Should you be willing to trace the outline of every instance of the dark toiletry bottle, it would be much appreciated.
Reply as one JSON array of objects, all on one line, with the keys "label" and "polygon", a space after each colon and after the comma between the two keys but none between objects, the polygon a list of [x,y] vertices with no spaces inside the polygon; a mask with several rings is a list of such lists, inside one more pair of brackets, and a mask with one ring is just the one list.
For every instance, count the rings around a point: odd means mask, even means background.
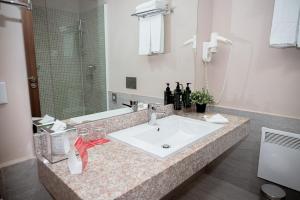
[{"label": "dark toiletry bottle", "polygon": [[172,103],[172,93],[169,86],[171,84],[167,83],[166,82],[167,86],[167,87],[164,93],[164,105],[167,105]]},{"label": "dark toiletry bottle", "polygon": [[185,92],[183,84],[180,84],[182,93],[182,99],[181,97],[182,101],[182,107],[185,108],[185,99],[186,101],[185,96]]},{"label": "dark toiletry bottle", "polygon": [[176,82],[177,84],[176,88],[174,92],[174,110],[181,110],[182,104],[182,90],[180,88],[180,83],[178,82]]},{"label": "dark toiletry bottle", "polygon": [[187,83],[186,89],[185,89],[183,97],[184,98],[183,103],[184,101],[184,107],[186,108],[190,108],[191,106],[191,97],[190,99],[191,94],[191,90],[189,86],[191,83]]}]

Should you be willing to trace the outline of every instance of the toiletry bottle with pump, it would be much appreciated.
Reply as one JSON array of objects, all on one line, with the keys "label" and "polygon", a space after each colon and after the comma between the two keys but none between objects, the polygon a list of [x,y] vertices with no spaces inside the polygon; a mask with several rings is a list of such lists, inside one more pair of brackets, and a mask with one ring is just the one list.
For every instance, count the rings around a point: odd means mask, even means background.
[{"label": "toiletry bottle with pump", "polygon": [[185,107],[185,99],[186,101],[185,94],[186,96],[185,91],[183,85],[184,84],[180,84],[182,93],[182,99],[181,97],[182,101],[182,105],[184,109]]},{"label": "toiletry bottle with pump", "polygon": [[172,104],[172,93],[169,86],[171,84],[167,83],[166,82],[167,86],[167,87],[164,93],[164,105]]},{"label": "toiletry bottle with pump", "polygon": [[182,104],[182,90],[180,88],[180,83],[178,82],[176,82],[177,84],[176,88],[174,92],[174,110],[181,110]]},{"label": "toiletry bottle with pump", "polygon": [[183,103],[184,101],[184,107],[187,108],[191,108],[191,97],[190,99],[191,94],[191,90],[189,86],[191,83],[187,83],[186,89],[185,89],[183,97],[184,98]]}]

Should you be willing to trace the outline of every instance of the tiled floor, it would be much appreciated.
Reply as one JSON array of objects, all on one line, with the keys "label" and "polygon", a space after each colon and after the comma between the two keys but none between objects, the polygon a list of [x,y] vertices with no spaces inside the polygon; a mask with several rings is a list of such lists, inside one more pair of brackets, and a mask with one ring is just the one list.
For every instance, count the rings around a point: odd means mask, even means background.
[{"label": "tiled floor", "polygon": [[[1,197],[5,200],[52,200],[52,197],[48,193],[43,186],[39,181],[37,173],[37,166],[35,160],[31,160],[10,167],[1,169],[1,180],[0,178],[1,184]],[[199,176],[181,193],[177,196],[171,199],[186,200],[228,200],[255,200],[260,199],[253,194],[239,188],[226,182],[212,177],[206,174],[204,174]]]},{"label": "tiled floor", "polygon": [[[51,200],[53,199],[43,186],[39,181],[37,173],[37,167],[36,160],[30,160],[25,162],[15,165],[6,168],[0,169],[0,199],[9,200]],[[223,180],[213,177],[206,173],[201,173],[203,174],[196,175],[189,183],[184,185],[180,190],[180,192],[173,192],[177,195],[172,195],[167,199],[178,200],[260,200],[259,196],[249,192],[237,186]]]},{"label": "tiled floor", "polygon": [[213,177],[208,175],[204,173],[196,177],[191,183],[186,185],[176,196],[170,199],[183,200],[258,200],[261,198],[254,194],[244,190],[229,183]]},{"label": "tiled floor", "polygon": [[1,183],[0,184],[0,196],[5,200],[52,200],[51,196],[48,193],[43,186],[39,181],[37,171],[37,164],[35,159],[21,163],[5,168],[0,169],[1,174],[0,179]]}]

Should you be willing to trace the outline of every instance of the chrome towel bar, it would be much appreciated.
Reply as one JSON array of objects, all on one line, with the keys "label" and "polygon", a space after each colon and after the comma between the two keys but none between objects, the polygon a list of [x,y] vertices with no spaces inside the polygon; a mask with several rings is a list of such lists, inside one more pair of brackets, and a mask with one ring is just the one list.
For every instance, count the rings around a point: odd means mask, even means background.
[{"label": "chrome towel bar", "polygon": [[167,8],[163,9],[154,9],[141,12],[132,14],[130,15],[133,16],[141,17],[143,18],[148,17],[159,14],[167,15],[174,12],[172,11],[175,9],[171,8]]}]

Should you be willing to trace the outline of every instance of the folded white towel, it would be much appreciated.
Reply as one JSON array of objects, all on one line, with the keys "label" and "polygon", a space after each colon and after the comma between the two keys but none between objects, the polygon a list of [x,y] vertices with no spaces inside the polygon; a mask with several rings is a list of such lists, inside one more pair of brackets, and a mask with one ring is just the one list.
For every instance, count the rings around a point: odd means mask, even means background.
[{"label": "folded white towel", "polygon": [[299,18],[300,0],[275,0],[272,27],[270,39],[270,45],[274,47],[287,47],[296,46],[297,42],[298,34]]},{"label": "folded white towel", "polygon": [[56,120],[51,129],[52,131],[56,132],[65,130],[67,126],[66,123],[63,122],[59,120]]},{"label": "folded white towel", "polygon": [[139,21],[139,55],[150,55],[151,53],[151,18],[140,18]]},{"label": "folded white towel", "polygon": [[153,54],[164,53],[164,16],[163,14],[160,14],[150,17],[151,27],[151,51]]},{"label": "folded white towel", "polygon": [[216,114],[214,115],[210,117],[209,117],[205,115],[204,114],[204,118],[207,122],[221,124],[227,123],[229,122],[227,118],[226,118],[220,114]]},{"label": "folded white towel", "polygon": [[55,120],[55,118],[50,116],[46,114],[46,115],[38,122],[42,124],[46,124],[53,123]]},{"label": "folded white towel", "polygon": [[141,4],[137,6],[136,7],[136,13],[143,12],[156,9],[162,9],[166,8],[167,2],[164,0],[152,0]]}]

